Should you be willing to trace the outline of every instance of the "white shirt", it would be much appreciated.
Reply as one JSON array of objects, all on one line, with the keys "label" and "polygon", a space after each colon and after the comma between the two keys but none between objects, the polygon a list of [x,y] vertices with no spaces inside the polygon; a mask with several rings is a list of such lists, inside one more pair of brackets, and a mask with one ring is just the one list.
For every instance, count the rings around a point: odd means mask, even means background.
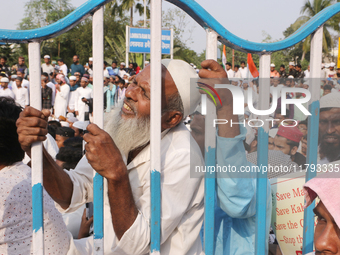
[{"label": "white shirt", "polygon": [[87,112],[89,111],[89,107],[86,103],[82,101],[82,97],[83,98],[89,99],[92,98],[92,89],[88,87],[82,88],[84,87],[80,87],[78,88],[77,88],[75,96],[75,111],[78,111],[77,119],[80,121],[84,121],[85,119],[85,112]]},{"label": "white shirt", "polygon": [[248,68],[246,67],[243,68],[241,67],[240,66],[239,71],[241,74],[241,78],[244,78],[242,79],[247,78],[249,77],[247,77],[248,73]]},{"label": "white shirt", "polygon": [[118,74],[122,79],[124,75],[127,74],[125,70],[119,70]]},{"label": "white shirt", "polygon": [[231,69],[230,68],[227,72],[228,78],[234,78],[234,71]]},{"label": "white shirt", "polygon": [[43,72],[47,72],[45,73],[50,74],[52,72],[54,72],[54,68],[51,64],[47,65],[48,64],[44,63],[41,65]]},{"label": "white shirt", "polygon": [[[1,189],[0,216],[2,220],[0,223],[0,254],[33,254],[32,235],[33,231],[32,224],[32,198],[31,175],[31,169],[20,161],[10,166],[3,168],[0,172],[0,176],[1,180],[0,185]],[[69,249],[71,235],[67,230],[61,215],[55,207],[54,202],[45,190],[43,191],[44,199],[44,240],[45,250],[44,254],[66,254]]]},{"label": "white shirt", "polygon": [[242,73],[241,75],[240,68],[236,73],[234,70],[234,78],[242,78]]},{"label": "white shirt", "polygon": [[23,87],[22,87],[15,89],[15,100],[20,106],[24,108],[25,106],[29,105],[29,97],[27,88]]},{"label": "white shirt", "polygon": [[[161,199],[161,254],[188,255],[203,254],[201,241],[199,235],[202,226],[203,214],[204,183],[202,178],[190,178],[190,172],[195,170],[194,164],[190,167],[190,162],[194,162],[198,165],[205,166],[198,144],[194,143],[190,146],[190,133],[182,122],[166,134],[161,141],[161,160],[162,164],[161,175],[162,194]],[[150,146],[146,146],[127,166],[131,188],[136,206],[138,210],[138,215],[131,227],[124,234],[119,241],[116,236],[113,229],[107,192],[107,187],[104,188],[104,254],[149,254],[150,250]],[[86,202],[93,201],[93,188],[92,184],[93,170],[84,156],[73,171],[67,171],[73,182],[73,192],[70,206],[66,211],[74,211]],[[82,250],[83,254],[91,254],[92,250],[90,245],[93,240],[92,237],[75,242]],[[81,253],[71,249],[68,254],[77,254]],[[85,252],[82,247],[89,247]],[[57,205],[60,212],[64,210]]]},{"label": "white shirt", "polygon": [[61,86],[60,87],[60,91],[57,91],[56,98],[55,96],[54,113],[54,114],[57,119],[60,115],[66,117],[66,113],[69,97],[70,89],[69,85],[65,84]]},{"label": "white shirt", "polygon": [[1,89],[0,92],[0,97],[9,97],[15,99],[15,93],[14,95],[13,91],[8,88],[4,89]]},{"label": "white shirt", "polygon": [[305,77],[303,78],[309,78],[310,76],[310,71],[308,69],[304,71]]},{"label": "white shirt", "polygon": [[331,71],[330,69],[326,69],[325,74],[326,72],[326,78],[335,78],[336,76],[336,71],[335,70]]},{"label": "white shirt", "polygon": [[64,65],[59,66],[59,70],[61,70],[62,71],[64,76],[66,77],[68,73],[68,69],[66,64],[62,64]]}]

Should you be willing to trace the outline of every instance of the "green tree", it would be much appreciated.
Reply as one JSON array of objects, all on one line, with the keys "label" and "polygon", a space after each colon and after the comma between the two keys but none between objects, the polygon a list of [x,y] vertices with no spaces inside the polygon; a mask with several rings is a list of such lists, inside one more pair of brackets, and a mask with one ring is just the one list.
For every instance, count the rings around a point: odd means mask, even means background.
[{"label": "green tree", "polygon": [[[142,0],[115,0],[110,3],[111,8],[112,16],[114,16],[118,15],[123,18],[125,12],[128,11],[130,12],[130,26],[133,26],[133,14],[134,12],[138,12],[141,17],[144,13],[144,1]],[[146,10],[147,18],[151,17],[150,16],[150,10],[148,6],[149,4],[150,6],[150,0],[146,0]]]},{"label": "green tree", "polygon": [[[301,14],[305,14],[300,17],[285,31],[285,35],[287,36],[293,33],[314,16],[321,11],[326,8],[337,2],[334,0],[313,0],[311,3],[311,0],[306,0],[305,4],[301,7]],[[339,21],[340,23],[340,15],[337,14],[325,23],[323,29],[323,51],[326,55],[333,44],[333,40],[330,32],[330,28],[337,32],[340,31]],[[311,37],[309,36],[302,42],[302,50],[301,63],[305,59],[306,55],[310,50]],[[301,47],[301,45],[298,46]]]}]

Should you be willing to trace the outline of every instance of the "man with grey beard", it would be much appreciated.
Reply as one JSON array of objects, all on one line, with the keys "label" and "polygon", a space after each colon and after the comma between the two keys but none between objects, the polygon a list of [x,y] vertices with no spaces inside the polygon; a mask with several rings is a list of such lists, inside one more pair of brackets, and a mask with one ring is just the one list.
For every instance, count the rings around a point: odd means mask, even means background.
[{"label": "man with grey beard", "polygon": [[320,159],[317,164],[326,164],[333,161],[340,160],[340,92],[333,92],[321,97],[320,102],[319,130],[319,153]]},{"label": "man with grey beard", "polygon": [[[150,151],[149,143],[150,137],[150,66],[138,74],[132,84],[127,88],[122,107],[117,110],[107,114],[105,124],[105,131],[94,124],[90,124],[86,129],[90,132],[84,135],[86,154],[73,171],[63,171],[44,150],[44,164],[43,169],[44,187],[57,204],[58,209],[63,212],[72,212],[76,210],[83,204],[93,200],[93,169],[105,178],[104,192],[104,254],[148,254],[150,250]],[[190,161],[200,165],[204,164],[198,145],[190,146],[190,134],[182,122],[183,118],[192,112],[200,99],[200,95],[194,83],[190,83],[190,78],[196,78],[197,74],[191,66],[180,60],[162,60],[162,112],[161,125],[162,129],[161,152],[161,186],[162,190],[161,199],[161,254],[202,254],[202,247],[199,235],[203,218],[203,203],[204,191],[203,178],[190,178]],[[45,140],[47,121],[49,111],[39,111],[31,107],[26,107],[17,122],[19,140],[23,149],[30,154],[31,143]],[[69,254],[92,254],[93,241],[91,237],[77,241],[72,241],[70,247]]]}]

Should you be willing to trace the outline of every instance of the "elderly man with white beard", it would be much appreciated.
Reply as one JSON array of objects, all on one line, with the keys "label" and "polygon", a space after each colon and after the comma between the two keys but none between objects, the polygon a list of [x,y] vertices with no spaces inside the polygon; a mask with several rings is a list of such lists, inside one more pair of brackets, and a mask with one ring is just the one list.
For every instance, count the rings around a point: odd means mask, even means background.
[{"label": "elderly man with white beard", "polygon": [[[150,133],[150,66],[147,66],[141,73],[137,75],[133,83],[127,88],[123,106],[110,114],[105,122],[105,131],[94,124],[90,124],[86,129],[90,132],[84,135],[86,154],[73,171],[63,171],[44,150],[44,164],[43,169],[44,187],[56,203],[61,212],[72,212],[76,210],[83,204],[93,200],[93,169],[105,178],[104,209],[104,254],[148,254],[150,250],[150,149],[149,145]],[[190,146],[190,134],[182,122],[183,117],[187,115],[194,109],[195,105],[189,102],[199,102],[200,95],[197,89],[190,90],[191,83],[189,79],[198,77],[195,70],[186,63],[179,60],[162,60],[162,112],[161,125],[162,129],[161,152],[162,163],[161,172],[161,254],[203,254],[199,233],[202,225],[204,188],[202,177],[198,178],[190,178],[190,161],[200,165],[204,164],[198,145]],[[23,149],[29,154],[32,142],[46,140],[48,111],[40,111],[27,106],[17,122],[19,140]],[[92,254],[93,242],[92,237],[71,242],[69,254]],[[214,71],[207,70],[210,76],[214,78]]]}]

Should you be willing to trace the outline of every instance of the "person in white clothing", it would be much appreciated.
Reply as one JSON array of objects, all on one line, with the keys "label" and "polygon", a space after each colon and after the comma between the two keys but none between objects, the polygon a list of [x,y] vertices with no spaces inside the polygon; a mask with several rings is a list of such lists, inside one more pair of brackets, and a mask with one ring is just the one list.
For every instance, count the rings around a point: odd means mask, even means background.
[{"label": "person in white clothing", "polygon": [[308,65],[308,69],[304,71],[305,76],[303,77],[305,78],[309,78],[310,76],[310,65]]},{"label": "person in white clothing", "polygon": [[66,83],[65,77],[61,74],[58,74],[56,77],[56,83],[57,81],[56,88],[56,92],[57,92],[55,100],[54,109],[54,115],[57,119],[60,116],[66,117],[66,112],[69,99],[70,88]]},{"label": "person in white clothing", "polygon": [[120,68],[118,75],[119,75],[122,79],[125,73],[126,75],[126,68],[125,70],[126,65],[123,61],[122,63],[121,61]]},{"label": "person in white clothing", "polygon": [[21,77],[22,79],[22,87],[27,88],[29,94],[29,82],[26,78],[25,80],[25,74],[20,68],[17,72],[17,77]]},{"label": "person in white clothing", "polygon": [[[65,172],[44,152],[44,185],[51,196],[58,204],[59,211],[70,212],[77,210],[82,204],[93,200],[93,187],[92,182],[94,169],[107,180],[104,190],[104,254],[127,254],[142,255],[151,253],[150,240],[150,133],[150,65],[137,75],[134,81],[127,89],[123,106],[108,114],[104,125],[106,132],[94,124],[90,124],[86,129],[90,132],[84,135],[86,154],[73,171]],[[190,83],[190,78],[197,78],[197,73],[190,65],[180,60],[163,59],[162,64],[162,92],[163,104],[159,106],[162,111],[162,137],[160,147],[160,159],[162,163],[159,175],[162,189],[161,198],[161,219],[159,223],[161,228],[160,250],[162,255],[196,255],[203,254],[201,241],[199,235],[203,221],[204,191],[203,174],[199,174],[196,178],[190,178],[190,173],[195,167],[190,165],[190,161],[203,167],[204,163],[199,147],[195,142],[190,145],[190,133],[183,123],[183,117],[189,115],[196,108],[201,96],[194,83]],[[31,143],[45,139],[44,133],[46,120],[49,114],[48,110],[41,112],[29,106],[20,117],[18,129],[20,143],[25,150],[30,151]],[[74,243],[78,249],[70,249],[68,254],[91,254],[93,250],[92,237]],[[203,71],[201,78],[208,78]],[[41,123],[38,127],[33,123]]]},{"label": "person in white clothing", "polygon": [[65,77],[66,77],[68,73],[68,69],[66,64],[64,63],[63,59],[59,58],[61,59],[58,59],[59,73],[63,74]]},{"label": "person in white clothing", "polygon": [[326,69],[325,74],[326,72],[326,78],[336,78],[336,71],[334,70],[335,64],[334,62],[333,62],[329,64],[329,69]]},{"label": "person in white clothing", "polygon": [[70,91],[69,100],[67,108],[68,113],[70,113],[74,114],[75,112],[75,106],[77,91],[75,91],[79,88],[78,84],[76,84],[77,77],[75,76],[71,76],[69,77],[70,85]]},{"label": "person in white clothing", "polygon": [[54,72],[54,68],[51,64],[50,61],[50,57],[49,55],[45,55],[44,58],[44,62],[41,66],[42,68],[42,72],[49,74],[53,72]]},{"label": "person in white clothing", "polygon": [[240,66],[239,65],[235,65],[234,68],[234,78],[242,78],[242,75],[239,69],[240,69]]},{"label": "person in white clothing", "polygon": [[228,62],[227,64],[226,62],[226,73],[227,71],[228,78],[234,78],[234,71],[232,69],[232,64]]},{"label": "person in white clothing", "polygon": [[245,61],[241,61],[241,66],[239,70],[239,71],[241,74],[241,78],[246,79],[244,78],[249,78],[248,75],[248,69],[245,64]]},{"label": "person in white clothing", "polygon": [[27,88],[22,87],[22,79],[21,77],[17,77],[16,80],[16,88],[14,92],[15,94],[15,100],[20,106],[24,108],[29,105],[29,97]]},{"label": "person in white clothing", "polygon": [[85,103],[89,100],[88,99],[92,98],[92,89],[87,86],[88,84],[88,80],[86,77],[82,77],[81,80],[80,85],[81,85],[78,89],[77,87],[75,98],[75,112],[76,116],[79,121],[84,121],[85,119],[85,113],[88,112],[89,112],[89,106]]},{"label": "person in white clothing", "polygon": [[13,99],[15,99],[15,95],[8,87],[9,79],[6,77],[2,77],[0,80],[2,90],[1,88],[0,93],[0,97],[9,97]]}]

